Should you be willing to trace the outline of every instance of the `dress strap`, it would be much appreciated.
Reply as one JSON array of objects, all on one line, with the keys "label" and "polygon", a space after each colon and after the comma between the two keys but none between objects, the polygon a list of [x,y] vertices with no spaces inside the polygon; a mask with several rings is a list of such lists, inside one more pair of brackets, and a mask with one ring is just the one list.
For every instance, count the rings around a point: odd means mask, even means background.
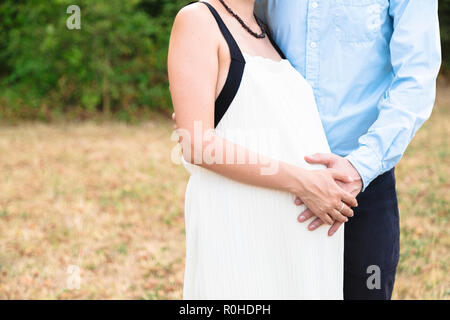
[{"label": "dress strap", "polygon": [[214,17],[217,23],[222,34],[226,41],[230,51],[230,55],[232,59],[237,60],[242,62],[246,62],[241,51],[234,38],[229,30],[216,10],[213,6],[206,2],[200,1],[196,1],[189,4],[196,3],[202,3],[206,5]]},{"label": "dress strap", "polygon": [[240,87],[244,72],[246,62],[238,45],[218,13],[213,6],[208,3],[200,1],[195,1],[197,2],[205,4],[209,9],[216,21],[222,34],[226,41],[230,51],[231,60],[226,81],[215,102],[214,117],[214,127],[216,128],[232,103]]}]

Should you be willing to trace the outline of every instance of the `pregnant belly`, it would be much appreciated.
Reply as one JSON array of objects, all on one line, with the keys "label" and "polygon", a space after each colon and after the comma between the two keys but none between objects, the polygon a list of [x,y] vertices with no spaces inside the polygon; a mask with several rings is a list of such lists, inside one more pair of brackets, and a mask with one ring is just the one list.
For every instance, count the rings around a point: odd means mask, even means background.
[{"label": "pregnant belly", "polygon": [[294,205],[294,195],[279,191],[251,186],[236,182],[216,174],[205,171],[190,178],[186,192],[185,206],[186,236],[188,252],[195,252],[198,259],[208,261],[220,251],[222,256],[227,259],[207,263],[217,263],[217,268],[222,268],[224,263],[230,263],[230,268],[236,260],[250,259],[244,263],[250,266],[269,264],[271,260],[276,260],[283,264],[295,265],[294,261],[304,260],[335,242],[337,238],[328,238],[327,233],[327,228],[323,227],[313,232],[307,231],[307,225],[298,223],[297,216],[303,209]]},{"label": "pregnant belly", "polygon": [[307,232],[305,226],[297,223],[297,215],[304,210],[304,206],[297,207],[294,203],[295,195],[285,192],[253,186],[237,182],[208,171],[199,167],[197,174],[191,176],[187,187],[185,201],[185,214],[187,227],[192,226],[202,229],[201,233],[216,230],[214,237],[217,238],[221,235],[227,238],[232,234],[236,238],[241,238],[247,242],[249,238],[267,241],[278,241],[282,237],[291,234],[295,236]]}]

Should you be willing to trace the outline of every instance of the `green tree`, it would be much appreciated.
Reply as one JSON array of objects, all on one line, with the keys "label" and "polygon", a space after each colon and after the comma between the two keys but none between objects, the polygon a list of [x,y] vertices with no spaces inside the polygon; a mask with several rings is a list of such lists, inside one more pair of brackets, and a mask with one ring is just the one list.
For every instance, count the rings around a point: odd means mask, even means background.
[{"label": "green tree", "polygon": [[446,70],[450,70],[450,0],[439,0],[439,15],[441,31],[442,55],[443,53],[443,68]]},{"label": "green tree", "polygon": [[186,1],[120,0],[99,0],[93,1],[83,0],[75,2],[81,9],[81,30],[69,30],[66,26],[66,20],[69,16],[65,9],[74,2],[70,0],[50,0],[18,1],[11,0],[0,3],[0,66],[3,73],[1,84],[3,94],[0,97],[0,112],[15,112],[22,116],[34,117],[45,114],[50,108],[65,112],[78,108],[90,112],[101,110],[106,113],[113,111],[126,115],[139,107],[146,107],[156,109],[170,108],[166,70],[167,47],[171,24],[177,11]]}]

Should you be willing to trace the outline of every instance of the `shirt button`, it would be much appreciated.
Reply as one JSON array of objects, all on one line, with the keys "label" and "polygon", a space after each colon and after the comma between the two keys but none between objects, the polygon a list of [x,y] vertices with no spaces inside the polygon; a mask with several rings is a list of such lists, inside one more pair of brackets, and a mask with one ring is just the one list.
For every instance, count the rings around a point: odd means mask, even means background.
[{"label": "shirt button", "polygon": [[310,45],[311,48],[316,48],[317,47],[317,43],[315,42],[311,42]]},{"label": "shirt button", "polygon": [[317,8],[318,7],[318,3],[317,2],[313,2],[311,6],[313,7],[311,8]]}]

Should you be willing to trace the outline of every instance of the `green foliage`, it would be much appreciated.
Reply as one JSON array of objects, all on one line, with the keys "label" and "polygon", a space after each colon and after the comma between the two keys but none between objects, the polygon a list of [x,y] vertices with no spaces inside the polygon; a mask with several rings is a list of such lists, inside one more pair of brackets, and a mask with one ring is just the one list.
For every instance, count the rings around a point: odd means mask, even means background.
[{"label": "green foliage", "polygon": [[[1,0],[0,5],[0,118],[18,117],[47,119],[60,114],[66,114],[84,117],[101,112],[112,114],[121,119],[130,120],[139,116],[143,110],[170,110],[171,106],[166,69],[168,41],[174,16],[189,0],[36,0]],[[444,63],[444,68],[450,70],[450,0],[440,0],[439,5]],[[67,6],[77,4],[81,9],[81,30],[68,30],[65,21],[71,15],[66,13]]]},{"label": "green foliage", "polygon": [[439,0],[439,14],[441,33],[442,52],[443,58],[443,69],[450,72],[450,0]]},{"label": "green foliage", "polygon": [[167,46],[173,17],[181,6],[188,1],[154,0],[82,0],[75,3],[81,8],[81,30],[69,30],[66,26],[66,19],[71,15],[66,13],[66,8],[75,2],[69,0],[44,0],[24,1],[11,0],[0,3],[0,116],[39,117],[45,118],[52,114],[72,112],[78,114],[88,115],[101,110],[107,114],[113,112],[124,118],[144,107],[154,109],[170,109],[166,69]]}]

